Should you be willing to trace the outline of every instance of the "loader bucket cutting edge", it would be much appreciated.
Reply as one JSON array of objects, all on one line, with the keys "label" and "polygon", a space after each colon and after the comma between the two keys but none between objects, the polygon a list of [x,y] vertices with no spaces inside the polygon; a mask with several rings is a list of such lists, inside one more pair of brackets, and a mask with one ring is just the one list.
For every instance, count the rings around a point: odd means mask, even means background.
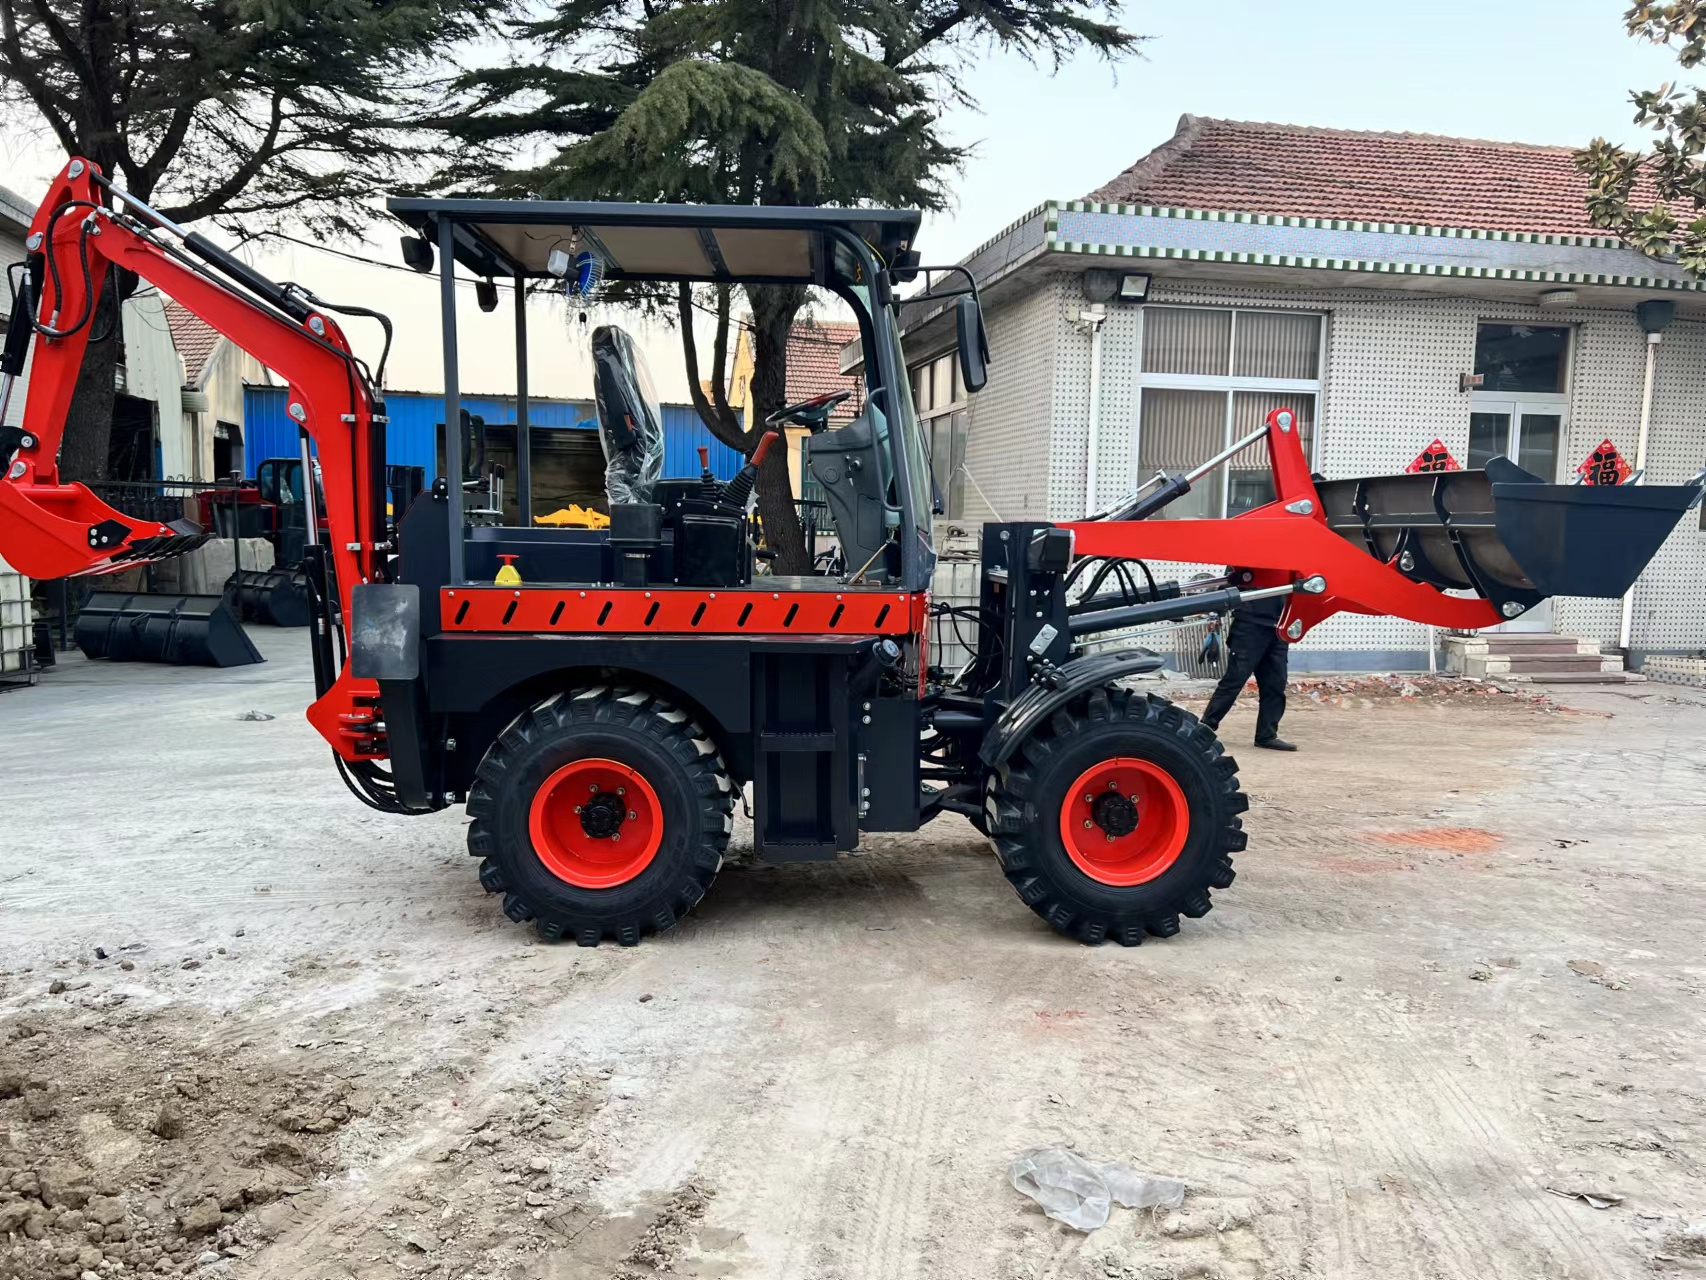
[{"label": "loader bucket cutting edge", "polygon": [[1549,484],[1500,456],[1482,470],[1398,475],[1318,482],[1317,487],[1329,528],[1411,579],[1447,590],[1471,590],[1511,612],[1520,612],[1553,595],[1617,598],[1630,588],[1701,491],[1699,486],[1569,486]]}]

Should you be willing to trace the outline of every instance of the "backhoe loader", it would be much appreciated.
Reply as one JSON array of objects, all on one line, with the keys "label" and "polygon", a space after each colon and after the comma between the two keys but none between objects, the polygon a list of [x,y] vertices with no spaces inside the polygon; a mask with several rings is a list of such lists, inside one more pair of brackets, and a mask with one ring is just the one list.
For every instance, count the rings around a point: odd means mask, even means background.
[{"label": "backhoe loader", "polygon": [[[1555,594],[1618,597],[1635,580],[1702,486],[1554,486],[1499,458],[1482,470],[1315,481],[1291,410],[1274,409],[1260,430],[1190,473],[1160,477],[1088,520],[991,522],[982,529],[980,598],[975,605],[934,604],[931,473],[900,347],[899,290],[921,274],[916,211],[394,198],[408,264],[439,274],[447,422],[461,415],[455,279],[515,283],[519,330],[530,283],[583,292],[603,283],[809,285],[834,293],[857,320],[868,394],[852,422],[827,429],[838,391],[770,414],[771,432],[803,427],[840,550],[835,565],[808,576],[771,575],[755,552],[752,510],[759,469],[787,465],[770,433],[734,479],[663,476],[661,419],[635,344],[605,325],[592,334],[610,513],[609,528],[507,527],[470,522],[462,485],[439,478],[402,511],[387,513],[384,375],[356,355],[343,324],[383,317],[273,280],[119,189],[86,160],[73,159],[35,214],[8,333],[7,388],[34,347],[23,425],[0,438],[0,557],[34,578],[99,574],[174,555],[200,537],[199,529],[127,517],[58,472],[56,456],[97,300],[112,267],[135,272],[288,380],[287,409],[319,463],[326,509],[305,518],[315,699],[306,714],[361,802],[399,816],[465,805],[480,884],[546,939],[633,944],[678,922],[707,893],[727,851],[736,797],[750,785],[756,856],[769,862],[833,858],[869,832],[914,830],[944,813],[960,814],[989,837],[1018,896],[1062,935],[1131,946],[1206,913],[1246,843],[1236,763],[1194,715],[1125,681],[1162,665],[1159,655],[1131,646],[1091,652],[1098,638],[1126,628],[1225,611],[1250,598],[1283,598],[1279,630],[1294,642],[1337,612],[1390,615],[1453,629],[1496,626]],[[1232,519],[1149,519],[1241,450],[1265,444],[1275,498]],[[981,389],[989,356],[976,281],[959,268],[939,268],[924,283],[953,307],[964,386]],[[947,609],[976,634],[974,658],[952,672],[931,664],[931,616]],[[1137,584],[1120,566],[1143,558],[1232,567],[1212,580]],[[462,475],[459,433],[447,432],[445,472]]]}]

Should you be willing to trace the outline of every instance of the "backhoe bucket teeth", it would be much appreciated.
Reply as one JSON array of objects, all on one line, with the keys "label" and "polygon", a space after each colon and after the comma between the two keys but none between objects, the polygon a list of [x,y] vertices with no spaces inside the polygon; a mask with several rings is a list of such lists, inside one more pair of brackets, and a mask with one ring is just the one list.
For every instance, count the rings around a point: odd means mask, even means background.
[{"label": "backhoe bucket teeth", "polygon": [[263,657],[249,639],[223,596],[96,592],[89,597],[79,614],[73,637],[86,657],[123,661],[143,661],[202,666],[227,667],[262,662]]},{"label": "backhoe bucket teeth", "polygon": [[1700,486],[1568,486],[1549,484],[1500,456],[1482,470],[1413,474],[1317,482],[1328,527],[1413,580],[1449,590],[1473,590],[1511,615],[1554,595],[1615,598],[1627,591],[1701,492]]},{"label": "backhoe bucket teeth", "polygon": [[264,570],[239,570],[225,584],[227,593],[232,597],[239,615],[244,621],[280,627],[303,627],[311,623],[308,578],[301,570],[275,569]]}]

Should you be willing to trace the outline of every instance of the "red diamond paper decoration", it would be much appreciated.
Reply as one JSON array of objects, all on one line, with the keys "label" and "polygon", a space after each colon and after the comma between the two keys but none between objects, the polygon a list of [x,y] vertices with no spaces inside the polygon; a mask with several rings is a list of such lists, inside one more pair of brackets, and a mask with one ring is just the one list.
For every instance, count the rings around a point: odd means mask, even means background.
[{"label": "red diamond paper decoration", "polygon": [[1462,470],[1460,466],[1440,440],[1436,439],[1422,451],[1405,469],[1406,473],[1431,473]]},{"label": "red diamond paper decoration", "polygon": [[1608,438],[1602,442],[1577,469],[1584,483],[1590,485],[1615,485],[1623,483],[1631,473],[1631,467]]}]

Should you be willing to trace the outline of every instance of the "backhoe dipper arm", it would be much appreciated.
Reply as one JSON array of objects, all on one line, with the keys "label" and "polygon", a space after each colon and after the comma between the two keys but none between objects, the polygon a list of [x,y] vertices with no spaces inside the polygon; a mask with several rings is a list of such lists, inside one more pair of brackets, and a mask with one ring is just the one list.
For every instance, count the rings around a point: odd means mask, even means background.
[{"label": "backhoe dipper arm", "polygon": [[[28,270],[38,285],[34,353],[20,443],[11,458],[0,458],[0,556],[28,577],[49,578],[112,572],[171,555],[182,547],[184,530],[121,514],[81,484],[60,481],[57,455],[109,263],[149,281],[288,381],[288,412],[316,441],[331,539],[326,549],[336,600],[322,626],[341,633],[355,584],[381,579],[385,574],[384,437],[382,407],[337,323],[305,294],[289,293],[233,259],[223,268],[276,304],[282,301],[301,316],[293,319],[217,280],[143,221],[108,209],[105,184],[87,160],[73,159],[54,181],[30,228]],[[307,717],[346,761],[384,757],[383,735],[376,730],[377,685],[350,676],[317,671],[323,686]],[[198,237],[189,249],[217,261],[225,255]]]}]

